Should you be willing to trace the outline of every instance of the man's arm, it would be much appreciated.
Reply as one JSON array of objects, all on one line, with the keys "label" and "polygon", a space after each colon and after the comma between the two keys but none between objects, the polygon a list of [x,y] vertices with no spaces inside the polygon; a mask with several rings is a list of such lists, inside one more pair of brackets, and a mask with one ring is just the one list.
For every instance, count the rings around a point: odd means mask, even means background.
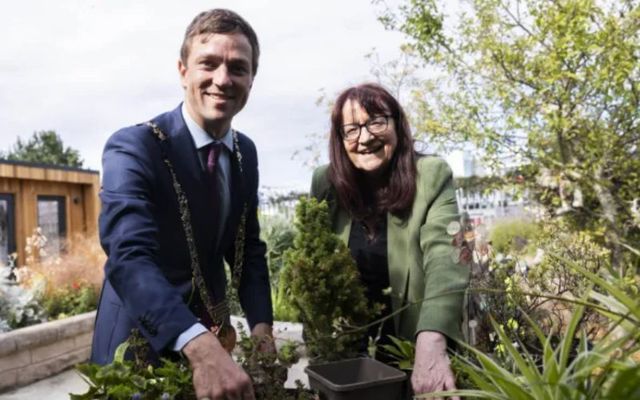
[{"label": "man's arm", "polygon": [[100,233],[101,243],[108,256],[105,274],[123,304],[124,309],[150,343],[154,350],[159,351],[167,347],[183,332],[198,321],[185,304],[179,291],[171,285],[161,271],[159,256],[159,232],[156,205],[154,198],[154,176],[159,172],[154,169],[153,157],[160,157],[155,140],[145,127],[132,127],[117,132],[107,142],[103,155],[103,175],[101,195],[102,207],[100,218]]}]

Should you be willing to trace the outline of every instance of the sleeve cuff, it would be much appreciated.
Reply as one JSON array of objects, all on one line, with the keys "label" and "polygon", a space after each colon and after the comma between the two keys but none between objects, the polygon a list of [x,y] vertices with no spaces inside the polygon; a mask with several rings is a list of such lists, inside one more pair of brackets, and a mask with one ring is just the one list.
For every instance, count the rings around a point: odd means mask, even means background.
[{"label": "sleeve cuff", "polygon": [[203,325],[199,323],[195,323],[189,328],[181,334],[178,337],[175,341],[172,347],[172,350],[178,352],[182,351],[182,350],[186,344],[196,337],[208,331]]}]

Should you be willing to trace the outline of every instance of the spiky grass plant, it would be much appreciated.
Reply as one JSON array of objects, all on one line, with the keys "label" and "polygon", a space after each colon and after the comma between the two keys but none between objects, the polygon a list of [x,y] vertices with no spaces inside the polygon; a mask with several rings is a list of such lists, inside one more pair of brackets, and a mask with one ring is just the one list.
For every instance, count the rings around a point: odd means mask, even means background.
[{"label": "spiky grass plant", "polygon": [[[630,295],[609,280],[584,268],[574,261],[558,257],[560,261],[590,281],[597,290],[590,290],[585,298],[568,301],[576,305],[569,323],[558,344],[551,341],[552,334],[545,335],[537,323],[527,317],[527,321],[535,333],[542,348],[543,357],[540,361],[530,355],[524,347],[512,341],[499,324],[492,320],[493,327],[499,338],[501,350],[514,368],[509,369],[488,355],[470,346],[462,344],[473,357],[461,357],[458,365],[471,379],[478,390],[461,390],[417,395],[416,398],[429,398],[455,395],[486,399],[558,400],[623,399],[640,398],[640,363],[633,357],[640,349],[640,297]],[[607,332],[594,344],[589,341],[585,333],[578,328],[585,311],[589,306],[608,318]]]}]

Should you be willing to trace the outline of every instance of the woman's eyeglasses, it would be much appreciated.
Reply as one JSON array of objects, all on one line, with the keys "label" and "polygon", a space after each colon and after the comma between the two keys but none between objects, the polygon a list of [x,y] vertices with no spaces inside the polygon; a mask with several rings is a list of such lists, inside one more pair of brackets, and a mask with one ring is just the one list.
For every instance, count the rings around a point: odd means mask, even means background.
[{"label": "woman's eyeglasses", "polygon": [[351,142],[357,141],[360,138],[361,130],[364,126],[370,134],[380,134],[386,131],[388,125],[388,121],[391,116],[386,115],[384,116],[377,116],[368,120],[363,124],[346,124],[341,127],[341,133],[343,140]]}]

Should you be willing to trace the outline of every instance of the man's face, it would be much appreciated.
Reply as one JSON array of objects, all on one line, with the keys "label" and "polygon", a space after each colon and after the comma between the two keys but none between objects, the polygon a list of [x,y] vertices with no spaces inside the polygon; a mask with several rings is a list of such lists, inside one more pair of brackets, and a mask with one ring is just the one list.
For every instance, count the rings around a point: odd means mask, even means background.
[{"label": "man's face", "polygon": [[181,83],[185,90],[185,102],[190,116],[210,134],[216,137],[220,137],[228,131],[232,118],[245,106],[253,81],[253,76],[251,64],[252,54],[252,48],[247,38],[243,34],[237,33],[227,34],[203,34],[192,37],[190,50],[186,65],[180,59],[178,66],[181,77]]}]

